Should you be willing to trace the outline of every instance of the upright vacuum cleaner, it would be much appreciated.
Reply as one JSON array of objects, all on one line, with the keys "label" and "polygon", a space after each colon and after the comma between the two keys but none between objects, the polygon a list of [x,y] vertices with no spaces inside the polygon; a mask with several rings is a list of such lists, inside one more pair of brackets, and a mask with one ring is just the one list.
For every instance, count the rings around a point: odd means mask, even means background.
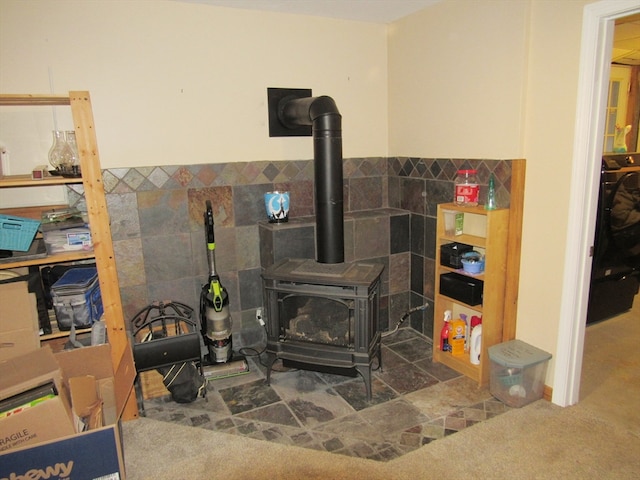
[{"label": "upright vacuum cleaner", "polygon": [[201,292],[200,306],[201,322],[201,333],[208,352],[205,356],[205,375],[209,380],[237,375],[249,371],[247,361],[243,358],[233,358],[232,329],[232,320],[229,307],[229,299],[227,291],[222,285],[215,266],[215,250],[214,219],[211,201],[207,200],[204,222],[207,246],[207,256],[209,268],[209,275],[207,284],[203,285]]}]

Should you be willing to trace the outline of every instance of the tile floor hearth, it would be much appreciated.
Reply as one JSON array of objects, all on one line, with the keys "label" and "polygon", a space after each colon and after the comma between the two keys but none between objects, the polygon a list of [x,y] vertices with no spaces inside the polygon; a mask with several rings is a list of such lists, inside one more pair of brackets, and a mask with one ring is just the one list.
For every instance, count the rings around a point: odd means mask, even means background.
[{"label": "tile floor hearth", "polygon": [[201,398],[190,404],[178,404],[165,397],[145,400],[146,415],[150,418],[269,441],[381,461],[386,461],[399,457],[428,443],[503,413],[510,408],[491,396],[487,388],[478,388],[476,383],[441,364],[431,362],[432,341],[410,328],[404,328],[383,340],[383,369],[373,373],[373,399],[368,403],[362,378],[286,369],[278,361],[272,374],[271,387],[265,384],[264,367],[250,357],[250,374],[210,382],[206,401]]}]

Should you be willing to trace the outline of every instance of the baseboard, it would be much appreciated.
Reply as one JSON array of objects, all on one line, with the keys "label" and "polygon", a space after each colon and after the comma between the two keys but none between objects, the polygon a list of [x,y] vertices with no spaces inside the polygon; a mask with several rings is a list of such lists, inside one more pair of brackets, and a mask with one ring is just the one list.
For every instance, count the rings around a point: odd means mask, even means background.
[{"label": "baseboard", "polygon": [[551,386],[545,385],[544,384],[543,393],[543,398],[546,400],[551,402],[553,393],[553,389]]}]

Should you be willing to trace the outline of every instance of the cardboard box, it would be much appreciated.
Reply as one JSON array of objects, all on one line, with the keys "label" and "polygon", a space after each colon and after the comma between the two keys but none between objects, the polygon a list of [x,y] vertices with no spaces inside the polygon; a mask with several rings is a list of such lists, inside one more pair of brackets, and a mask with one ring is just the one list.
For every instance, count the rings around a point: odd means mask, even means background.
[{"label": "cardboard box", "polygon": [[[96,413],[92,408],[96,398],[101,399],[102,426],[80,433],[70,433],[43,440],[53,419],[51,412],[38,408],[52,401],[48,400],[14,416],[12,421],[21,423],[18,427],[37,429],[41,436],[32,440],[27,439],[16,448],[0,451],[0,478],[21,478],[28,472],[43,472],[57,470],[61,478],[93,479],[98,478],[125,479],[121,434],[118,422],[131,390],[135,376],[135,369],[131,349],[125,349],[117,374],[112,371],[111,346],[107,344],[52,354],[48,346],[30,353],[29,360],[24,356],[12,359],[10,367],[0,362],[0,399],[20,388],[10,386],[10,380],[4,381],[5,373],[18,380],[23,387],[35,384],[47,377],[57,376],[61,386],[60,399],[73,399],[67,404],[70,423],[78,423],[78,417],[88,412]],[[35,365],[29,369],[25,363],[21,366],[29,372],[15,371],[21,361]],[[0,429],[4,435],[6,418],[0,418]],[[47,368],[42,363],[45,359],[49,363]],[[57,412],[56,417],[61,418],[61,413]]]},{"label": "cardboard box", "polygon": [[0,437],[0,453],[11,449],[46,441],[75,433],[70,404],[62,386],[62,373],[55,359],[54,355],[48,347],[34,350],[28,354],[14,357],[0,363],[0,400],[4,400],[31,389],[51,382],[55,385],[58,395],[41,403],[16,414],[0,419],[0,429],[3,433]]},{"label": "cardboard box", "polygon": [[0,362],[0,400],[7,398],[22,392],[30,388],[41,385],[49,381],[53,380],[57,386],[60,386],[62,381],[62,373],[58,364],[55,356],[49,347],[34,349],[27,354],[14,357]]},{"label": "cardboard box", "polygon": [[28,293],[28,285],[26,281],[0,284],[0,315],[2,319],[0,323],[0,361],[32,351],[40,347],[38,316],[35,294]]},{"label": "cardboard box", "polygon": [[38,445],[31,448],[16,450],[0,456],[0,478],[13,479],[31,478],[68,479],[88,480],[97,479],[124,480],[125,476],[121,436],[119,424],[63,438],[59,440]]}]

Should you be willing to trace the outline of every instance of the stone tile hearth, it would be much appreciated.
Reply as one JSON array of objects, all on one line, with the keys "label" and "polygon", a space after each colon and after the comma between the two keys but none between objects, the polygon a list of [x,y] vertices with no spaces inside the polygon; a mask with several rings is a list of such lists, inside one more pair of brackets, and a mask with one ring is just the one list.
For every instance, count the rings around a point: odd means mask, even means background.
[{"label": "stone tile hearth", "polygon": [[155,419],[269,441],[321,450],[343,455],[386,461],[399,457],[422,446],[505,412],[510,408],[491,396],[487,388],[478,388],[476,383],[441,364],[434,364],[431,359],[432,340],[409,328],[402,328],[395,334],[383,339],[383,369],[373,373],[373,399],[367,402],[362,378],[286,369],[278,361],[273,371],[271,386],[264,382],[265,370],[256,357],[249,357],[250,374],[210,382],[206,401],[201,398],[190,404],[176,404],[167,396],[144,401],[147,416]]}]

